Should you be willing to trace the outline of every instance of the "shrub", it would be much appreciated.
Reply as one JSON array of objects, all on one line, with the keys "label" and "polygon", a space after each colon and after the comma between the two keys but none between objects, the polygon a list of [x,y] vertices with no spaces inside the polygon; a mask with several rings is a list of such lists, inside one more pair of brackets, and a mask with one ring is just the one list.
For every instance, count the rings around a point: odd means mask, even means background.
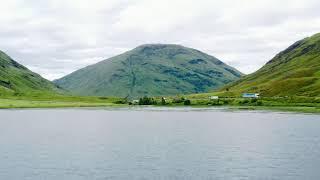
[{"label": "shrub", "polygon": [[166,101],[164,97],[162,97],[161,100],[161,105],[166,105],[167,104]]},{"label": "shrub", "polygon": [[175,97],[172,101],[172,103],[181,103],[185,101],[185,98],[184,97],[180,97],[180,99],[178,96],[176,99]]},{"label": "shrub", "polygon": [[216,106],[217,105],[222,105],[222,103],[220,103],[220,100],[211,100],[210,103],[210,105]]},{"label": "shrub", "polygon": [[207,105],[211,104],[211,102],[207,100],[199,99],[198,100],[194,100],[193,103],[197,105]]},{"label": "shrub", "polygon": [[250,103],[256,103],[258,100],[255,98],[254,98],[250,100]]},{"label": "shrub", "polygon": [[250,101],[246,99],[244,100],[239,101],[239,104],[248,104],[249,102]]},{"label": "shrub", "polygon": [[235,105],[238,103],[239,103],[236,99],[226,98],[224,99],[219,100],[223,103],[221,104],[228,105],[230,104],[231,106],[232,104]]},{"label": "shrub", "polygon": [[184,105],[191,105],[191,101],[189,99],[185,99],[187,100],[184,100]]},{"label": "shrub", "polygon": [[[113,103],[117,104],[127,104],[128,103],[126,99],[120,99],[122,100],[118,100]],[[100,97],[99,99],[101,99]],[[105,99],[107,99],[106,97]]]},{"label": "shrub", "polygon": [[99,97],[99,99],[103,100],[107,100],[109,98],[107,97]]},{"label": "shrub", "polygon": [[230,103],[230,101],[226,100],[222,100],[223,104],[227,104],[226,105]]},{"label": "shrub", "polygon": [[152,98],[150,98],[146,96],[144,96],[144,97],[139,99],[139,105],[152,105],[156,104],[156,101]]},{"label": "shrub", "polygon": [[257,101],[256,105],[258,106],[262,106],[263,104],[263,102],[261,101]]}]

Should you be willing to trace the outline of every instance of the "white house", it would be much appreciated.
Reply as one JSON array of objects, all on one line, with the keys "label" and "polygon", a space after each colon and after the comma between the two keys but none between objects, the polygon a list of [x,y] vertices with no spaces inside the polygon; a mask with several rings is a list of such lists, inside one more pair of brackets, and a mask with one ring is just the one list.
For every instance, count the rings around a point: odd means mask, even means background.
[{"label": "white house", "polygon": [[259,98],[259,95],[261,94],[257,93],[243,93],[242,96],[244,98]]},{"label": "white house", "polygon": [[132,104],[135,105],[139,104],[139,100],[132,100]]},{"label": "white house", "polygon": [[210,96],[209,99],[212,100],[218,100],[219,98],[219,96]]}]

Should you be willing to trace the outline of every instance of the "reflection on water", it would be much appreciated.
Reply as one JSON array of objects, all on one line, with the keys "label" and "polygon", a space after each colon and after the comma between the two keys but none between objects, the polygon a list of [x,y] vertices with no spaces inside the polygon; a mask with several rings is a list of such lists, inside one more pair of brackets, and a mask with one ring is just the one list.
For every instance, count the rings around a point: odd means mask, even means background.
[{"label": "reflection on water", "polygon": [[220,109],[174,109],[149,108],[145,109],[127,109],[107,110],[99,109],[37,110],[0,110],[0,179],[15,180],[29,179],[34,180],[59,180],[142,179],[288,179],[320,179],[320,116],[288,113],[254,112],[237,111],[233,112]]}]

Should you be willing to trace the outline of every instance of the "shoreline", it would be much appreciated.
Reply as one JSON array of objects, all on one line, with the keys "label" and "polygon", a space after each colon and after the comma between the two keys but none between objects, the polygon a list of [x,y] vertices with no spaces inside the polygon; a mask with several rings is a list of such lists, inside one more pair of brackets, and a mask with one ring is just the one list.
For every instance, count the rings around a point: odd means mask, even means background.
[{"label": "shoreline", "polygon": [[320,114],[320,108],[315,106],[255,106],[251,105],[251,106],[227,105],[216,105],[218,106],[210,105],[176,105],[172,104],[168,105],[151,105],[147,106],[143,105],[138,105],[118,104],[110,102],[92,102],[70,101],[43,101],[39,100],[5,99],[0,99],[0,110],[11,109],[58,109],[81,108],[120,108],[118,109],[125,108],[132,108],[139,107],[143,108],[147,107],[160,108],[180,108],[178,107],[185,108],[193,108],[197,109],[206,108],[206,109],[211,108],[233,110],[241,110],[245,111],[246,110],[257,111],[261,110],[265,111],[282,112],[309,113],[314,114]]}]

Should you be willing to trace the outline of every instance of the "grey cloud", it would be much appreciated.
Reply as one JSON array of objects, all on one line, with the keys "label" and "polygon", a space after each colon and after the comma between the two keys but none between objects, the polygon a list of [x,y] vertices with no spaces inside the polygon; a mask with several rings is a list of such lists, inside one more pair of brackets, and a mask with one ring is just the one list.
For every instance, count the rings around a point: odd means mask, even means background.
[{"label": "grey cloud", "polygon": [[58,78],[80,68],[118,54],[142,44],[149,43],[169,43],[180,44],[204,51],[221,59],[231,65],[246,73],[251,73],[263,65],[277,53],[296,41],[319,31],[320,27],[320,20],[319,1],[313,0],[273,1],[263,0],[254,2],[249,0],[237,1],[225,0],[227,1],[201,0],[195,4],[190,0],[153,1],[143,0],[134,1],[126,0],[91,0],[90,2],[83,0],[57,0],[39,1],[33,0],[27,1],[13,0],[8,3],[10,9],[0,9],[0,22],[3,26],[0,30],[0,49],[6,52],[11,56],[34,71],[50,79]]}]

